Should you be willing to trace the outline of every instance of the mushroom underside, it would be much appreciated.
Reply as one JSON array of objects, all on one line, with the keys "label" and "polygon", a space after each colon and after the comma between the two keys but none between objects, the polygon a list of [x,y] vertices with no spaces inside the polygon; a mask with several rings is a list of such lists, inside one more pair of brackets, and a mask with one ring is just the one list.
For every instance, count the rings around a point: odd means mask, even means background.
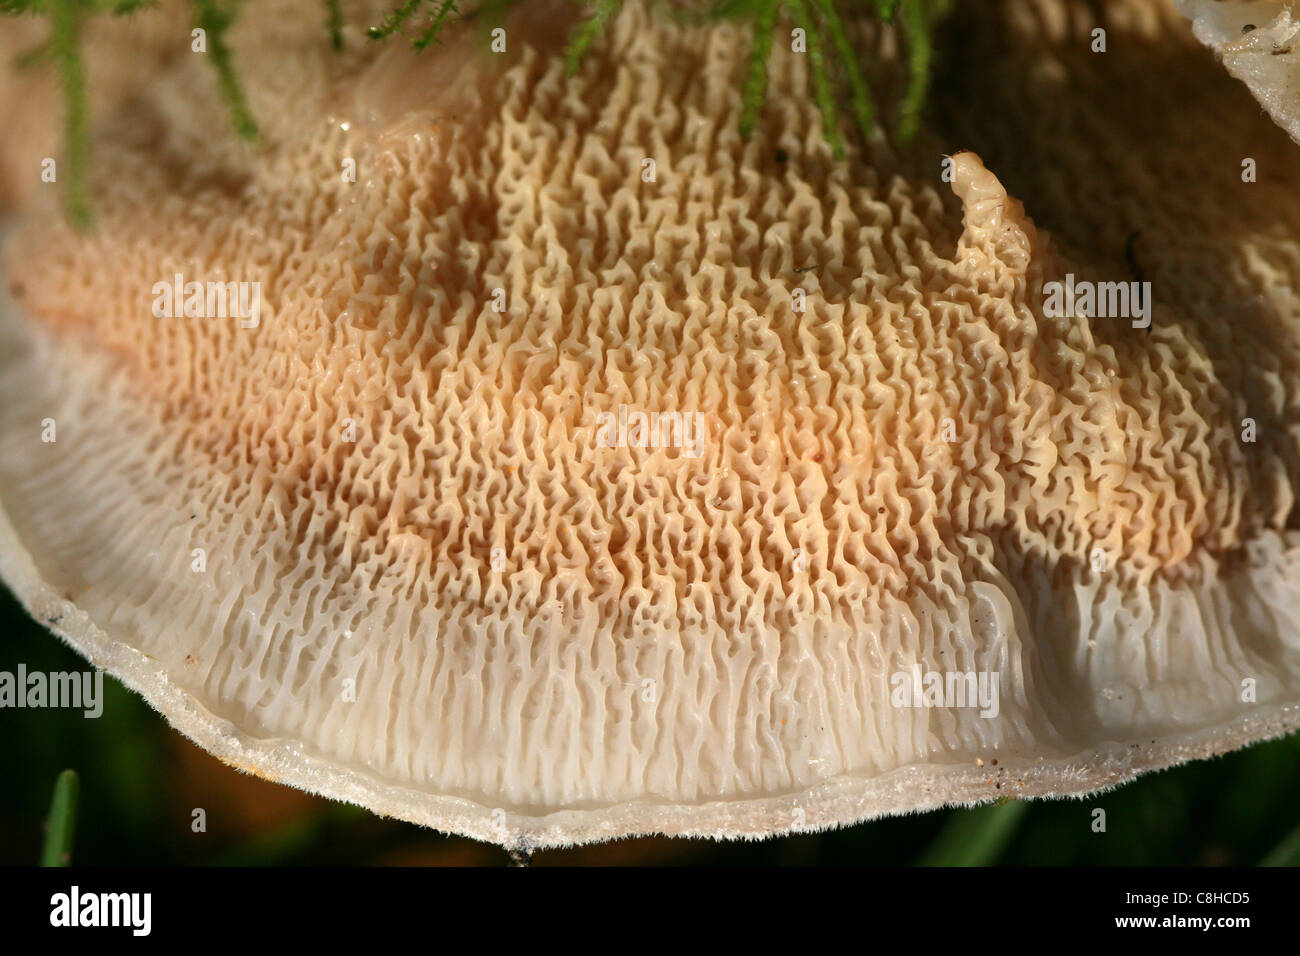
[{"label": "mushroom underside", "polygon": [[[628,3],[576,76],[522,25],[505,62],[476,60],[468,43],[416,56],[397,47],[336,62],[321,39],[234,32],[266,143],[257,154],[211,136],[215,94],[202,64],[167,61],[157,83],[106,120],[96,149],[96,236],[76,237],[38,193],[8,244],[0,334],[0,574],[36,619],[144,696],[179,730],[235,767],[393,816],[511,846],[541,848],[642,833],[751,838],[998,798],[1083,795],[1151,771],[1294,730],[1300,723],[1300,535],[1291,516],[1300,458],[1299,190],[1292,145],[1188,36],[1172,4],[1108,3],[1111,53],[1087,62],[1091,4],[1044,1],[956,14],[965,58],[996,50],[1001,68],[936,91],[932,120],[911,160],[874,141],[846,164],[830,159],[801,57],[776,50],[770,101],[754,139],[741,138],[734,81],[746,51],[736,25],[682,26]],[[1136,282],[1127,315],[1056,314],[1048,289]],[[185,291],[190,281],[231,296],[221,316]],[[1241,142],[1269,177],[1241,179]],[[1204,144],[1193,158],[1166,148],[1173,135]]]},{"label": "mushroom underside", "polygon": [[1195,36],[1216,54],[1229,73],[1245,84],[1270,117],[1294,139],[1300,142],[1300,21],[1296,17],[1295,0],[1178,0],[1179,8],[1192,21]]}]

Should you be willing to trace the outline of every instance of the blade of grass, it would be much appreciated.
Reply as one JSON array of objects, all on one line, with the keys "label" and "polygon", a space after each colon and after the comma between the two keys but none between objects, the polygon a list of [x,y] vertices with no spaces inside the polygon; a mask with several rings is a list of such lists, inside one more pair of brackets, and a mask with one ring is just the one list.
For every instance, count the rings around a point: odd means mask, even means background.
[{"label": "blade of grass", "polygon": [[917,862],[918,866],[990,866],[998,861],[1028,809],[1026,801],[1012,801],[958,812],[941,831]]},{"label": "blade of grass", "polygon": [[70,864],[74,839],[79,787],[78,775],[72,770],[64,770],[57,779],[46,824],[46,831],[39,864],[44,867],[62,867]]},{"label": "blade of grass", "polygon": [[1300,866],[1300,826],[1297,826],[1262,859],[1258,865],[1262,867],[1289,867]]}]

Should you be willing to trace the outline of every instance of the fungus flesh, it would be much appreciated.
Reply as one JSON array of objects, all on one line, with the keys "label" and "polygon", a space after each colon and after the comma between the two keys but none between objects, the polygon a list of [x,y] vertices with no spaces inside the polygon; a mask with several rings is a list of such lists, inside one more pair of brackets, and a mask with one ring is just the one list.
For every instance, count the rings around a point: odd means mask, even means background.
[{"label": "fungus flesh", "polygon": [[[1291,524],[1298,456],[1300,322],[1289,284],[1300,272],[1293,146],[1256,115],[1234,118],[1280,177],[1245,195],[1220,175],[1111,195],[1104,135],[1063,145],[995,103],[1013,84],[994,73],[964,118],[973,141],[1018,122],[1005,163],[1067,235],[1062,247],[976,154],[927,129],[912,164],[876,140],[844,164],[831,160],[802,58],[775,50],[772,94],[754,138],[741,137],[735,80],[746,54],[736,25],[685,26],[629,2],[573,77],[555,51],[565,34],[533,3],[509,23],[507,55],[478,57],[468,39],[426,52],[357,46],[336,61],[325,38],[274,30],[282,3],[253,4],[231,37],[265,141],[257,151],[212,130],[219,99],[199,58],[179,57],[97,131],[95,234],[83,238],[60,221],[52,191],[33,195],[8,243],[0,340],[0,574],[36,617],[150,700],[180,730],[235,766],[391,815],[505,844],[543,847],[639,833],[758,836],[993,798],[1077,794],[1293,729],[1300,720],[1300,536]],[[1040,1],[1004,11],[998,25],[1045,96],[1072,80],[1054,52],[1085,4]],[[1200,49],[1169,37],[1176,11],[1114,3],[1133,38],[1175,45],[1213,97],[1239,93]],[[1131,214],[1141,216],[1140,278],[1121,255],[1089,257],[1081,244]],[[1077,290],[1137,282],[1132,318],[1079,307]],[[1105,120],[1119,142],[1176,83],[1158,81]],[[1206,265],[1197,241],[1233,242],[1239,259]],[[1245,211],[1272,214],[1273,230],[1238,229]],[[1056,315],[1047,290],[1069,282],[1072,306]],[[1195,203],[1220,229],[1173,220]],[[1114,51],[1103,70],[1133,68],[1132,55]],[[1033,147],[1062,161],[1036,173]]]}]

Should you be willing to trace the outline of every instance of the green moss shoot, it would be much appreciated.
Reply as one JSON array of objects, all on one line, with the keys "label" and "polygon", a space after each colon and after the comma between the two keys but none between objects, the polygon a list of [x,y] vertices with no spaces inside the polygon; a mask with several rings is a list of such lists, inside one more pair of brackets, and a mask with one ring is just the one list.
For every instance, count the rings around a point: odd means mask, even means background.
[{"label": "green moss shoot", "polygon": [[[741,125],[743,135],[752,136],[768,93],[768,67],[778,22],[785,18],[805,32],[813,94],[822,117],[823,133],[836,158],[844,155],[839,105],[846,101],[854,128],[865,137],[873,131],[878,113],[841,12],[866,14],[901,29],[906,49],[907,84],[899,106],[896,133],[903,143],[918,133],[934,59],[933,32],[938,22],[951,10],[952,0],[717,0],[708,8],[685,16],[697,23],[726,18],[745,23],[752,38],[741,83]],[[18,66],[34,69],[51,62],[57,70],[64,103],[64,204],[71,221],[82,230],[91,225],[91,205],[87,180],[90,160],[88,101],[81,40],[93,15],[125,16],[155,4],[150,0],[0,0],[0,15],[40,15],[49,20],[49,40],[21,56]],[[258,142],[258,126],[247,102],[226,37],[244,0],[191,0],[194,27],[205,30],[207,50],[234,131],[250,143]],[[403,0],[364,32],[372,40],[385,41],[414,28],[410,41],[418,51],[441,43],[442,30],[463,16],[457,0]],[[574,30],[564,52],[566,70],[572,75],[622,7],[623,0],[577,0],[587,12]],[[344,16],[340,0],[324,0],[323,27],[335,52],[344,48]],[[477,8],[499,17],[506,8],[528,0],[482,0]]]}]

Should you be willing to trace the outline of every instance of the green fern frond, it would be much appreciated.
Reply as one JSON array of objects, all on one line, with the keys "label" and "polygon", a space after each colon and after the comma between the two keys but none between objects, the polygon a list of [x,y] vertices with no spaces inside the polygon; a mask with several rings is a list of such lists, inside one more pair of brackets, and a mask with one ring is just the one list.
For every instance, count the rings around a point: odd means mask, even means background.
[{"label": "green fern frond", "polygon": [[413,47],[419,52],[435,44],[441,45],[441,33],[450,20],[461,12],[458,6],[458,0],[407,0],[392,9],[380,24],[367,29],[367,34],[371,40],[384,40],[402,31],[426,3],[433,3],[434,9],[427,24],[412,42]]},{"label": "green fern frond", "polygon": [[[844,154],[839,132],[838,101],[846,98],[856,127],[864,137],[872,134],[876,113],[871,92],[838,7],[845,0],[719,0],[710,10],[712,15],[751,19],[753,36],[750,59],[745,72],[741,128],[744,135],[751,135],[767,92],[767,61],[770,55],[772,33],[776,16],[782,11],[805,30],[813,93],[822,117],[824,136],[838,159]],[[938,22],[951,10],[953,0],[872,0],[874,11],[881,22],[899,22],[907,44],[907,83],[899,107],[897,138],[906,144],[916,136],[927,95],[934,54],[933,32]],[[838,88],[832,77],[828,53],[832,54],[842,80]]]},{"label": "green fern frond", "polygon": [[[865,136],[875,127],[877,110],[840,8],[864,8],[883,23],[896,23],[905,41],[907,82],[898,109],[897,135],[904,143],[915,136],[928,91],[934,56],[933,28],[951,10],[954,0],[715,0],[705,7],[669,7],[674,17],[699,24],[725,18],[747,24],[752,40],[742,76],[741,133],[751,136],[768,93],[770,61],[777,21],[784,14],[805,30],[814,98],[822,117],[824,136],[837,157],[844,155],[837,111],[839,100],[847,100],[854,126]],[[71,221],[83,229],[91,223],[87,178],[89,158],[88,101],[80,43],[86,20],[92,14],[126,15],[154,5],[157,0],[0,0],[0,15],[45,15],[52,26],[49,40],[21,54],[17,62],[27,68],[49,60],[57,70],[65,104],[65,204]],[[258,140],[258,128],[236,74],[226,36],[244,0],[192,0],[195,26],[204,30],[220,90],[236,133],[250,141]],[[365,30],[370,39],[385,40],[404,30],[429,3],[428,19],[411,42],[418,51],[440,42],[443,29],[461,15],[460,0],[404,0],[394,5],[380,23]],[[576,72],[584,56],[621,9],[623,0],[589,0],[590,12],[573,31],[564,53],[566,71]],[[325,0],[325,28],[335,51],[343,49],[341,0]],[[526,0],[480,0],[475,9],[486,27],[506,9]]]},{"label": "green fern frond", "polygon": [[865,135],[874,127],[874,105],[865,78],[858,64],[858,59],[836,9],[834,0],[815,0],[849,87],[850,103],[857,126]]},{"label": "green fern frond", "polygon": [[373,26],[367,29],[367,35],[373,40],[382,40],[400,31],[405,23],[414,15],[425,0],[408,0],[398,7],[393,9],[378,26]]},{"label": "green fern frond", "polygon": [[765,99],[767,83],[767,72],[780,0],[758,0],[757,15],[753,28],[753,38],[742,90],[742,114],[740,124],[742,135],[751,136],[756,126],[758,113]]},{"label": "green fern frond", "polygon": [[582,57],[595,39],[605,28],[608,23],[617,13],[622,5],[622,0],[600,0],[593,14],[578,27],[565,52],[566,70],[570,76],[577,72]]},{"label": "green fern frond", "polygon": [[51,28],[48,40],[19,55],[15,64],[19,69],[31,68],[48,59],[55,64],[64,101],[64,131],[65,149],[63,202],[70,221],[79,231],[88,229],[92,221],[87,181],[90,151],[88,96],[80,45],[86,16],[97,13],[128,15],[153,4],[151,0],[0,0],[0,14],[13,16],[25,14],[47,16]]},{"label": "green fern frond", "polygon": [[921,112],[927,95],[933,55],[933,45],[931,31],[935,12],[928,9],[925,0],[905,0],[900,13],[908,47],[908,85],[900,108],[899,135],[904,142],[912,140],[918,130]]},{"label": "green fern frond", "polygon": [[823,134],[835,157],[842,158],[844,151],[838,128],[838,120],[834,92],[823,53],[820,28],[810,15],[804,0],[786,0],[790,12],[796,23],[802,24],[804,29],[815,98],[822,118]]},{"label": "green fern frond", "polygon": [[326,28],[331,40],[331,47],[336,53],[342,51],[343,47],[342,29],[343,21],[340,0],[324,0],[326,8]]},{"label": "green fern frond", "polygon": [[90,144],[88,128],[88,107],[84,68],[80,54],[80,40],[82,28],[83,5],[75,0],[53,0],[49,12],[51,23],[51,51],[58,68],[65,105],[65,124],[64,135],[66,147],[64,203],[69,218],[75,227],[82,230],[88,229],[91,223],[91,214],[87,180]]},{"label": "green fern frond", "polygon": [[195,10],[195,27],[205,31],[208,47],[208,55],[217,74],[219,87],[228,109],[233,127],[239,136],[251,142],[256,142],[259,137],[258,127],[247,104],[241,85],[235,75],[229,48],[226,41],[226,34],[234,21],[237,9],[242,0],[227,0],[226,4],[218,0],[192,0]]},{"label": "green fern frond", "polygon": [[415,50],[422,51],[433,43],[441,44],[439,36],[450,15],[459,13],[456,0],[441,0],[435,13],[428,26],[414,42]]}]

